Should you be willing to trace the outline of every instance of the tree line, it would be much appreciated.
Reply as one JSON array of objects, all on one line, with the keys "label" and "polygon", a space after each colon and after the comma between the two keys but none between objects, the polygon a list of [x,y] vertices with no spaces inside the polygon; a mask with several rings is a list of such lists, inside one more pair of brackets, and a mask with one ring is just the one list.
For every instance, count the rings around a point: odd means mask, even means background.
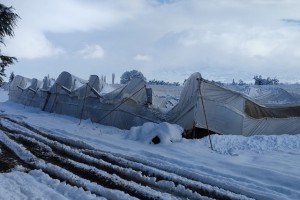
[{"label": "tree line", "polygon": [[[171,85],[178,86],[181,84],[178,82],[172,82],[174,83],[164,81],[162,80],[157,80],[155,79],[147,81],[146,77],[140,71],[136,70],[130,70],[132,71],[127,71],[122,74],[120,78],[120,83],[123,84],[127,84],[131,79],[136,78],[134,77],[140,78],[147,82],[148,84],[157,85]],[[254,85],[277,85],[279,84],[279,80],[276,78],[269,78],[271,77],[264,78],[260,75],[256,75],[253,77],[254,81]],[[233,78],[232,85],[246,85],[248,84],[241,80],[240,79],[237,83]],[[210,82],[223,85],[222,84],[224,83],[214,81],[210,81]],[[184,83],[186,81],[185,79]]]}]

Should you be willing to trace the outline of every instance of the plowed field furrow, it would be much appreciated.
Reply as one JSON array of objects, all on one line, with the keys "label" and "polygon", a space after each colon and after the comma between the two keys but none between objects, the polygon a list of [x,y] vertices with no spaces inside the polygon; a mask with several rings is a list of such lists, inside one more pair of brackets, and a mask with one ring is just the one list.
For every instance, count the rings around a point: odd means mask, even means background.
[{"label": "plowed field furrow", "polygon": [[17,155],[8,148],[7,149],[6,145],[1,142],[0,143],[0,173],[4,173],[9,171],[13,168],[17,166],[22,166],[24,171],[28,171],[34,168],[30,165],[21,160]]},{"label": "plowed field furrow", "polygon": [[191,179],[189,176],[179,175],[172,171],[152,164],[141,158],[131,158],[128,156],[113,153],[97,149],[81,141],[72,139],[68,139],[46,130],[42,130],[22,121],[18,121],[7,117],[5,117],[13,126],[5,125],[0,126],[12,140],[23,146],[34,155],[48,163],[58,166],[76,175],[85,179],[96,183],[106,188],[115,189],[121,191],[139,199],[161,199],[173,197],[178,199],[200,199],[204,198],[223,199],[248,199],[248,197],[240,194],[236,194],[230,191],[209,185],[196,180]]},{"label": "plowed field furrow", "polygon": [[[46,149],[52,148],[53,152],[62,157],[66,159],[73,160],[77,162],[86,164],[87,165],[95,167],[110,174],[115,174],[125,180],[133,181],[142,186],[148,187],[147,190],[151,187],[154,191],[165,192],[172,194],[170,195],[184,198],[188,194],[175,190],[177,189],[169,189],[169,187],[161,187],[154,182],[153,179],[149,179],[149,177],[143,177],[139,171],[135,171],[129,168],[123,168],[119,166],[110,164],[83,154],[75,151],[71,151],[71,148],[66,148],[70,146],[62,144],[58,144],[57,141],[51,141],[46,139],[46,143],[51,145],[45,149],[41,151],[38,147],[45,146],[45,144],[40,142],[34,145],[37,149],[36,153],[44,154],[39,157],[43,156],[48,157],[42,152],[46,152]],[[18,131],[16,131],[20,133],[15,133],[14,139],[18,138],[18,144],[21,140],[25,140],[32,143],[34,138],[29,135],[25,136]],[[154,192],[147,192],[149,196],[154,196],[150,198],[159,198],[152,193]],[[134,191],[139,191],[139,187],[133,188]],[[13,131],[8,128],[6,128],[6,131]],[[127,191],[130,185],[126,185]],[[38,136],[37,140],[41,139]],[[191,195],[193,192],[189,191]],[[195,197],[196,193],[194,193]],[[197,198],[200,196],[199,194]]]},{"label": "plowed field furrow", "polygon": [[159,197],[153,197],[146,195],[144,193],[137,191],[139,190],[128,185],[124,185],[116,179],[111,178],[110,180],[107,176],[103,175],[96,170],[92,168],[84,167],[71,159],[70,159],[64,155],[66,154],[58,155],[56,151],[49,151],[48,149],[44,148],[37,143],[27,139],[23,137],[14,136],[9,134],[9,137],[17,142],[23,146],[39,159],[43,159],[45,162],[50,163],[65,169],[78,176],[96,183],[104,187],[112,189],[116,189],[124,192],[130,195],[139,199],[155,199]]}]

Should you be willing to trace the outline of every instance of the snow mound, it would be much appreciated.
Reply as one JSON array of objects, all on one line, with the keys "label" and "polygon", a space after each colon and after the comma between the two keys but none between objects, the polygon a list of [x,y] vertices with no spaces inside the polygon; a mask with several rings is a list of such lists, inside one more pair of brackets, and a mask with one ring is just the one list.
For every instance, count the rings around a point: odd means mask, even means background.
[{"label": "snow mound", "polygon": [[141,142],[141,143],[150,144],[159,144],[157,143],[164,144],[168,144],[168,143],[181,141],[182,137],[183,128],[181,126],[174,124],[170,124],[165,122],[157,124],[157,123],[148,122],[148,123],[143,124],[142,126],[134,127],[131,128],[129,134],[129,139]]},{"label": "snow mound", "polygon": [[212,141],[214,149],[218,152],[222,154],[227,154],[234,155],[238,151],[250,151],[260,153],[271,151],[287,151],[296,149],[300,149],[300,134],[296,135],[268,135],[269,136],[262,135],[258,135],[249,137],[239,136],[232,136],[216,135],[212,136]]}]

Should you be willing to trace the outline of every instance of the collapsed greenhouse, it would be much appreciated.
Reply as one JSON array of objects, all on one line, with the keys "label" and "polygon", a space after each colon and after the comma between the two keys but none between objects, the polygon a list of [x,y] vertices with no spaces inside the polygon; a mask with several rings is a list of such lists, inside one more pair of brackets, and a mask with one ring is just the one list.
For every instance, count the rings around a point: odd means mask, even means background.
[{"label": "collapsed greenhouse", "polygon": [[[159,86],[154,86],[148,85],[142,80],[138,78],[133,79],[126,85],[111,85],[112,90],[108,92],[104,90],[107,85],[97,75],[91,75],[88,81],[83,80],[67,72],[62,72],[57,79],[53,82],[47,77],[42,81],[35,79],[30,79],[17,75],[12,82],[9,89],[9,100],[27,106],[37,107],[44,111],[73,116],[82,119],[89,119],[94,122],[117,127],[123,129],[129,129],[134,126],[138,126],[148,122],[166,122],[178,124],[188,131],[196,129],[206,129],[212,132],[220,134],[231,134],[247,136],[261,134],[271,135],[286,134],[297,134],[300,129],[300,97],[291,92],[286,92],[286,96],[293,97],[294,102],[282,103],[272,103],[268,102],[271,94],[265,96],[261,95],[260,98],[253,98],[243,93],[216,84],[203,79],[199,73],[192,74],[186,82],[183,88],[176,88],[175,90],[181,90],[180,95],[175,103],[168,109],[162,109],[156,102],[155,98],[166,97],[163,95],[159,96],[155,94],[159,90]],[[277,98],[282,98],[282,93],[280,97],[276,94],[272,94],[273,101]]]}]

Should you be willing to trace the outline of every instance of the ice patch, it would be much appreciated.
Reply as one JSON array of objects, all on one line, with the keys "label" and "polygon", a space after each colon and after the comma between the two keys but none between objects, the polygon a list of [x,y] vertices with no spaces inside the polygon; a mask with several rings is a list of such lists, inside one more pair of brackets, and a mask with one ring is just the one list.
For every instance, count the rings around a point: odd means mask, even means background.
[{"label": "ice patch", "polygon": [[142,143],[149,144],[159,144],[157,143],[164,144],[168,144],[168,143],[181,141],[182,137],[183,128],[181,126],[174,124],[170,124],[165,122],[157,124],[149,122],[142,125],[143,126],[133,127],[131,128],[129,134],[128,138],[132,140],[138,141]]}]

